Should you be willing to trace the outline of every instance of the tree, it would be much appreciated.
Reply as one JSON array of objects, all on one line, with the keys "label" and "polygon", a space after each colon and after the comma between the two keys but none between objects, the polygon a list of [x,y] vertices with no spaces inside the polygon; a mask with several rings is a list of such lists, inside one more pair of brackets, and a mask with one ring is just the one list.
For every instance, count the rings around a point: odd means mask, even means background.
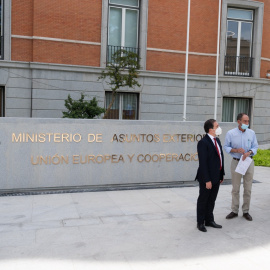
[{"label": "tree", "polygon": [[114,53],[111,57],[111,62],[107,64],[107,66],[103,72],[102,70],[102,74],[98,79],[102,79],[109,78],[109,82],[106,83],[111,86],[112,94],[112,99],[102,119],[106,119],[111,108],[115,100],[115,98],[119,89],[126,86],[133,88],[136,86],[140,87],[141,85],[137,82],[140,67],[138,54],[133,52],[121,49]]},{"label": "tree", "polygon": [[63,112],[63,118],[67,118],[86,119],[92,119],[100,115],[106,111],[105,109],[98,106],[98,103],[95,97],[91,100],[89,101],[84,101],[85,94],[81,93],[81,98],[77,101],[72,99],[70,95],[68,95],[68,97],[65,101],[65,107],[66,107],[68,111],[67,112]]}]

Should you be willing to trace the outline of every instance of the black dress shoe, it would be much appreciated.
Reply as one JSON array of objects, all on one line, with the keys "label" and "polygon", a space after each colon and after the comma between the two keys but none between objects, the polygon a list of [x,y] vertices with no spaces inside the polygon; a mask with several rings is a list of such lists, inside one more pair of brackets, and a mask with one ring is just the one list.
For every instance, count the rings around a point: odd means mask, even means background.
[{"label": "black dress shoe", "polygon": [[243,216],[244,218],[245,216],[246,220],[251,221],[253,220],[251,216],[250,217],[249,213],[244,213]]},{"label": "black dress shoe", "polygon": [[209,222],[205,222],[205,226],[209,226],[215,228],[222,228],[222,226],[215,223],[215,221],[211,221]]},{"label": "black dress shoe", "polygon": [[203,232],[207,232],[206,228],[205,228],[204,224],[197,224],[198,231],[199,230]]},{"label": "black dress shoe", "polygon": [[233,212],[232,212],[226,216],[226,219],[231,219],[238,216],[238,214]]}]

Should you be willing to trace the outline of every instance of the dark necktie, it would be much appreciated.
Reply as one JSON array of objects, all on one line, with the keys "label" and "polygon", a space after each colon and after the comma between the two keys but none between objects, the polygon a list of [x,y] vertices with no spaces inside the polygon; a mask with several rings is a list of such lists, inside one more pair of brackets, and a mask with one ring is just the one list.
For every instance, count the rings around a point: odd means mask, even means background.
[{"label": "dark necktie", "polygon": [[215,144],[216,149],[220,160],[220,171],[222,167],[221,157],[220,156],[219,150],[217,144],[216,138],[214,138]]}]

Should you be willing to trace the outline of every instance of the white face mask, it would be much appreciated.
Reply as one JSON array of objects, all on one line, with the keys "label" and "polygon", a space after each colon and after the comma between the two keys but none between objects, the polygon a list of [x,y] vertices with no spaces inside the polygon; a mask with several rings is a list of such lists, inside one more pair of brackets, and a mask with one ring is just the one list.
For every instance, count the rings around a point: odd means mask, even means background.
[{"label": "white face mask", "polygon": [[222,130],[219,126],[215,131],[215,134],[218,136],[222,134]]}]

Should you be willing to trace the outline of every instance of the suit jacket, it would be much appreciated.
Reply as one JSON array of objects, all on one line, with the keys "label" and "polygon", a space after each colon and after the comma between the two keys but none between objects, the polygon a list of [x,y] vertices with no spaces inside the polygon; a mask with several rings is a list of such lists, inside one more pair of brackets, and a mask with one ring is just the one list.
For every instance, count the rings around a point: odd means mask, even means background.
[{"label": "suit jacket", "polygon": [[224,179],[223,178],[225,174],[224,167],[224,157],[222,147],[219,138],[216,138],[216,139],[221,151],[222,161],[222,168],[220,171],[220,159],[216,148],[210,137],[207,134],[204,138],[199,141],[197,145],[197,149],[199,160],[199,166],[195,180],[196,179],[201,182],[201,181],[207,183],[205,182],[211,181],[213,185],[219,182]]}]

